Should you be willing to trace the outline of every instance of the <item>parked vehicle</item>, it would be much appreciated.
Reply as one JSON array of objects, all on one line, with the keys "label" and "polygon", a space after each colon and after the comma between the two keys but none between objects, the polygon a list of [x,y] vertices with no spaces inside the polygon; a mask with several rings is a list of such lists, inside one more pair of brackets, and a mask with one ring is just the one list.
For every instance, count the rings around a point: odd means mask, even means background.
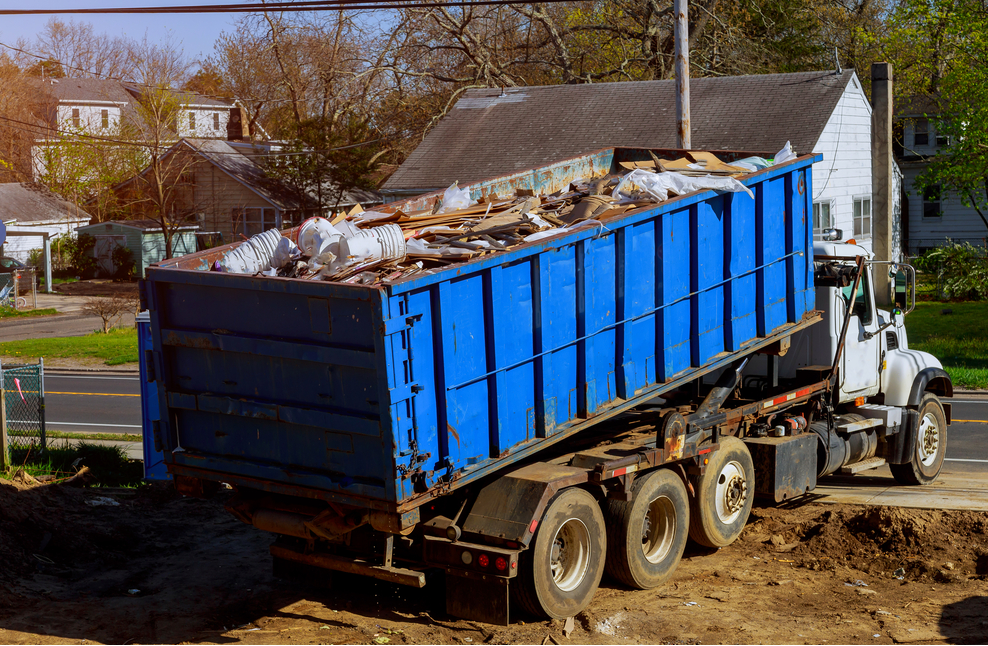
[{"label": "parked vehicle", "polygon": [[12,273],[27,266],[23,263],[13,258],[5,257],[0,257],[0,273]]},{"label": "parked vehicle", "polygon": [[[813,490],[820,476],[889,464],[898,481],[921,485],[936,479],[944,459],[952,384],[934,356],[908,349],[902,310],[880,311],[875,305],[874,272],[905,272],[914,295],[914,272],[872,261],[864,249],[850,242],[813,243],[811,166],[820,156],[805,156],[740,178],[755,195],[699,191],[492,256],[375,286],[209,272],[232,244],[149,267],[141,298],[150,315],[153,345],[144,358],[162,413],[151,434],[182,494],[205,495],[225,481],[237,490],[227,507],[238,519],[279,536],[271,547],[276,565],[303,564],[422,587],[427,569],[444,570],[450,614],[495,623],[508,623],[515,603],[535,615],[571,617],[587,607],[605,570],[629,587],[650,588],[669,580],[689,538],[709,547],[727,546],[741,534],[756,495],[782,502]],[[577,177],[600,176],[624,162],[649,160],[647,150],[617,148],[469,186],[472,196],[521,188],[551,194]],[[408,211],[430,204],[428,196],[390,206]]]}]

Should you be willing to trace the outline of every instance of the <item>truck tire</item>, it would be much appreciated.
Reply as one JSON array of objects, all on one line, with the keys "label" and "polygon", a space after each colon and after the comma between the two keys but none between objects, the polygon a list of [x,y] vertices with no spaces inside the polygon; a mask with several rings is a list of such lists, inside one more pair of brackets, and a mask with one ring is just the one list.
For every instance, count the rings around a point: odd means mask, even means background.
[{"label": "truck tire", "polygon": [[640,589],[654,588],[666,582],[678,566],[685,547],[689,529],[689,502],[685,485],[680,477],[664,467],[635,480],[632,489],[634,494],[632,502],[610,500],[605,514],[607,521],[607,551],[606,570],[610,575],[628,586]]},{"label": "truck tire", "polygon": [[932,393],[924,393],[918,408],[919,421],[916,431],[916,447],[909,461],[903,464],[888,464],[896,482],[907,485],[923,485],[932,483],[939,475],[946,452],[946,418],[941,404],[937,396]]},{"label": "truck tire", "polygon": [[719,450],[713,453],[706,467],[705,473],[694,480],[695,496],[692,501],[690,512],[690,537],[696,542],[706,547],[719,548],[731,544],[741,533],[747,521],[752,507],[754,491],[754,475],[753,462],[748,448],[740,439],[733,437],[722,437]]},{"label": "truck tire", "polygon": [[528,612],[538,616],[559,619],[575,616],[589,605],[603,575],[606,550],[606,538],[603,514],[597,502],[589,492],[577,488],[562,490],[549,504],[539,524],[530,548],[521,554],[517,599]]}]

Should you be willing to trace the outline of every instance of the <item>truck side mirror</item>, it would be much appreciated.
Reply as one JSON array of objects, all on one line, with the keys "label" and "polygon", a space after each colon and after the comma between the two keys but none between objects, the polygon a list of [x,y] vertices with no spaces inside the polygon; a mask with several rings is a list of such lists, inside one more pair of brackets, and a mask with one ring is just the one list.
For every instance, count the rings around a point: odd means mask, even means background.
[{"label": "truck side mirror", "polygon": [[[889,281],[890,287],[892,291],[892,296],[891,300],[897,308],[905,309],[907,305],[908,283],[906,272],[894,266],[896,270],[891,276],[892,280]],[[901,309],[899,314],[902,314]]]},{"label": "truck side mirror", "polygon": [[840,241],[843,237],[843,232],[841,229],[833,228],[829,228],[822,231],[822,239],[825,241]]}]

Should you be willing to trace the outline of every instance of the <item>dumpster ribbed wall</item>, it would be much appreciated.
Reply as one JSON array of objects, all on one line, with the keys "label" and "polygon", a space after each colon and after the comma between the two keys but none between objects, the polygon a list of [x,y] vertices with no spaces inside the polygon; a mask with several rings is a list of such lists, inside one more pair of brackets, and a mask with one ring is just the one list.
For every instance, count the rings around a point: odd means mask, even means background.
[{"label": "dumpster ribbed wall", "polygon": [[[812,283],[809,160],[763,173],[747,182],[755,194],[731,193],[686,196],[536,248],[465,265],[450,279],[447,272],[394,286],[388,306],[410,322],[391,342],[397,383],[406,377],[418,393],[395,406],[392,417],[409,421],[394,429],[407,471],[422,470],[420,477],[431,487],[440,477],[464,477],[489,471],[518,450],[552,437],[723,357],[801,318],[815,304]],[[399,501],[413,493],[409,479],[397,480]],[[429,452],[429,458],[419,463],[414,455]]]}]

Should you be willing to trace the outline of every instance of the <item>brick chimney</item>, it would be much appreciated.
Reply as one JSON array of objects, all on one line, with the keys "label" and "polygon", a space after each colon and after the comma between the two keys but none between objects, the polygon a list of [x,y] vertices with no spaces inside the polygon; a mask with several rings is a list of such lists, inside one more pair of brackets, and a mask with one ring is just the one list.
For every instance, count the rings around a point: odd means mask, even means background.
[{"label": "brick chimney", "polygon": [[[878,62],[871,65],[871,90],[873,114],[872,121],[872,177],[873,187],[872,210],[872,235],[874,256],[876,260],[899,260],[892,257],[893,247],[893,233],[895,226],[893,220],[894,192],[892,136],[893,87],[892,66],[886,62]],[[889,289],[888,267],[879,265],[875,269],[875,299],[880,306],[892,305]]]}]

